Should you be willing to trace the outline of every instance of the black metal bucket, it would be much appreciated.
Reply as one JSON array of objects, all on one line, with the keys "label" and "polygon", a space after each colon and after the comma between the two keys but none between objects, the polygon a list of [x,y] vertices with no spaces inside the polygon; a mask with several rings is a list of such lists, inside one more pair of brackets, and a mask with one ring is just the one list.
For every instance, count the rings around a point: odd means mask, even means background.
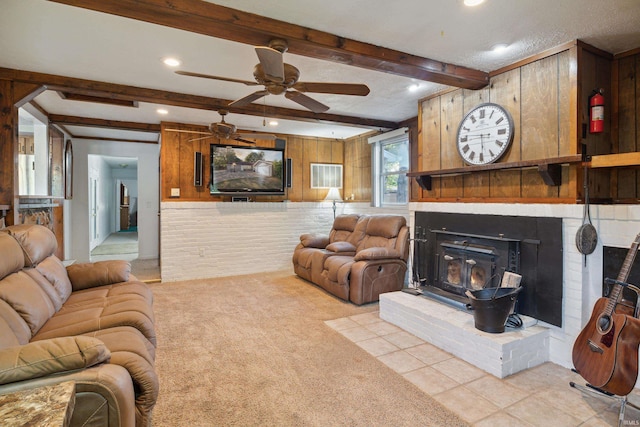
[{"label": "black metal bucket", "polygon": [[504,332],[506,322],[508,317],[513,311],[518,294],[523,287],[511,288],[506,287],[500,288],[486,288],[478,290],[469,290],[465,292],[469,298],[474,317],[475,327],[480,330],[491,333],[500,333]]}]

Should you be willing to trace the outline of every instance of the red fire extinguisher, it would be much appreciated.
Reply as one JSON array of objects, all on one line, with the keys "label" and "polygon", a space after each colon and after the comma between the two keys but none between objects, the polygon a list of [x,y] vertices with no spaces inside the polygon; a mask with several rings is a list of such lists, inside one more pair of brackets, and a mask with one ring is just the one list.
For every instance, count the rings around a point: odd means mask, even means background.
[{"label": "red fire extinguisher", "polygon": [[594,90],[589,100],[590,124],[590,133],[602,133],[604,129],[604,104],[603,89]]}]

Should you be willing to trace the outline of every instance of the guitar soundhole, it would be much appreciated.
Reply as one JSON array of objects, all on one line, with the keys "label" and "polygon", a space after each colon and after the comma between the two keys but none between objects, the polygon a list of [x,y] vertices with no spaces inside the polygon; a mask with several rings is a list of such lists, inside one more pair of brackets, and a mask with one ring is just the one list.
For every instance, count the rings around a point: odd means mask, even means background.
[{"label": "guitar soundhole", "polygon": [[602,315],[598,320],[598,328],[602,334],[609,330],[611,324],[611,320],[609,316],[607,315]]}]

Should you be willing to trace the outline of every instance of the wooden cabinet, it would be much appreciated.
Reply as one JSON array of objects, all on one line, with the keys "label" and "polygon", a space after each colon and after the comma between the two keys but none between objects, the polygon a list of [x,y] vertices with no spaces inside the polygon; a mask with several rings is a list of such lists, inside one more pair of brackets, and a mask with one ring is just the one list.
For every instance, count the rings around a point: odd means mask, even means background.
[{"label": "wooden cabinet", "polygon": [[121,205],[120,208],[120,229],[121,231],[130,229],[129,214],[129,206],[127,205]]}]

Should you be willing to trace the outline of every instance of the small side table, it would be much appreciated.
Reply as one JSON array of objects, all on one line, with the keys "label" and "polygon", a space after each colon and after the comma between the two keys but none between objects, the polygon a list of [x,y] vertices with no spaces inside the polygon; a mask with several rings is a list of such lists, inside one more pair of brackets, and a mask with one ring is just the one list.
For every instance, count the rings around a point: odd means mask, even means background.
[{"label": "small side table", "polygon": [[75,381],[68,381],[57,384],[0,395],[0,418],[3,427],[26,426],[53,427],[68,427],[75,405]]}]

